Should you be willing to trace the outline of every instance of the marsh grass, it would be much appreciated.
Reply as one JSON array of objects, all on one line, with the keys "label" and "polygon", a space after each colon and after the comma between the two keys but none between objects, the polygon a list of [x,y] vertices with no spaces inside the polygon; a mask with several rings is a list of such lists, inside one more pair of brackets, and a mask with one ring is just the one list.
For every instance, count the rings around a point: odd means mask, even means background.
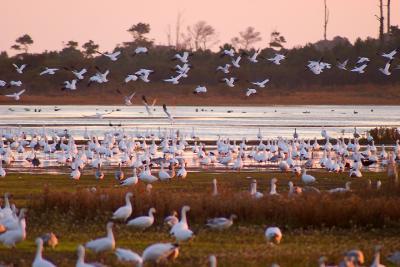
[{"label": "marsh grass", "polygon": [[[45,249],[44,256],[60,266],[72,266],[76,262],[76,245],[105,235],[105,224],[115,209],[124,204],[124,196],[127,191],[133,191],[134,211],[132,217],[145,214],[151,206],[157,209],[155,225],[143,232],[137,232],[121,223],[115,224],[114,231],[118,247],[130,248],[140,253],[147,246],[155,242],[168,242],[172,240],[161,220],[173,210],[179,210],[184,203],[191,206],[188,218],[190,226],[197,235],[192,242],[181,247],[181,254],[173,266],[206,266],[208,254],[217,254],[219,266],[268,266],[275,262],[283,266],[313,266],[321,255],[326,255],[331,263],[338,262],[345,251],[354,248],[364,249],[370,261],[374,244],[384,244],[384,256],[395,249],[400,250],[400,190],[385,178],[385,174],[368,172],[363,179],[352,179],[352,193],[337,195],[306,196],[291,198],[287,197],[287,184],[290,179],[296,184],[301,185],[299,178],[291,178],[289,174],[275,173],[190,173],[187,179],[154,184],[152,192],[149,196],[142,183],[133,188],[120,188],[114,179],[108,176],[102,181],[97,181],[90,175],[83,176],[78,182],[68,179],[66,175],[11,174],[0,181],[0,193],[9,192],[13,194],[11,200],[19,207],[28,207],[27,224],[27,240],[18,245],[14,251],[0,246],[0,262],[17,266],[30,266],[35,252],[34,239],[45,232],[53,231],[59,236],[60,244],[55,250]],[[214,232],[204,227],[205,219],[216,216],[228,216],[232,213],[238,214],[238,220],[231,229],[223,232]],[[259,191],[267,194],[271,177],[278,177],[278,190],[282,196],[253,200],[248,193],[250,181],[247,176],[257,179]],[[311,172],[318,180],[317,187],[323,190],[343,186],[348,179],[347,174],[333,174],[322,172]],[[264,237],[265,226],[278,225],[284,233],[283,243],[279,246],[271,247],[266,244]],[[110,254],[100,256],[88,252],[87,261],[101,261],[110,266],[126,266],[116,262],[116,257]],[[383,182],[382,190],[368,189],[366,179],[371,179],[373,186],[378,179]],[[211,197],[213,177],[218,179],[219,196]]]}]

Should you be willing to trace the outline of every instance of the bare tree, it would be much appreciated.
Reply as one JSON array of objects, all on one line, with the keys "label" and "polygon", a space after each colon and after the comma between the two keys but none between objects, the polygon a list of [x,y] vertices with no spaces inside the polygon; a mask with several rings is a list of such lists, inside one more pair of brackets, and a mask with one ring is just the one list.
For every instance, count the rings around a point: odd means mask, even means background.
[{"label": "bare tree", "polygon": [[167,38],[168,47],[169,46],[173,45],[172,44],[171,30],[171,26],[172,25],[168,24],[166,32]]},{"label": "bare tree", "polygon": [[324,28],[324,40],[327,40],[327,27],[329,20],[329,9],[327,7],[327,0],[324,0],[324,26],[323,24]]},{"label": "bare tree", "polygon": [[379,37],[381,44],[383,43],[384,33],[384,25],[383,8],[383,0],[379,0],[379,2],[380,16],[375,15],[377,19],[379,22]]},{"label": "bare tree", "polygon": [[209,25],[204,21],[200,21],[198,22],[192,26],[188,26],[187,29],[187,34],[186,39],[191,41],[195,50],[203,49],[206,50],[210,44],[210,46],[214,45],[218,42],[217,37],[217,35],[214,28],[210,25]]},{"label": "bare tree", "polygon": [[387,0],[387,33],[390,33],[390,25],[391,27],[390,20],[390,14],[391,4],[391,0]]},{"label": "bare tree", "polygon": [[231,40],[233,45],[238,48],[243,48],[244,50],[248,50],[252,45],[262,40],[260,32],[255,31],[254,27],[248,26],[245,30],[245,31],[239,33],[239,37],[235,37]]},{"label": "bare tree", "polygon": [[181,32],[180,32],[182,21],[183,14],[182,12],[178,12],[177,16],[176,27],[176,40],[175,45],[176,49],[179,49],[180,47],[180,42]]}]

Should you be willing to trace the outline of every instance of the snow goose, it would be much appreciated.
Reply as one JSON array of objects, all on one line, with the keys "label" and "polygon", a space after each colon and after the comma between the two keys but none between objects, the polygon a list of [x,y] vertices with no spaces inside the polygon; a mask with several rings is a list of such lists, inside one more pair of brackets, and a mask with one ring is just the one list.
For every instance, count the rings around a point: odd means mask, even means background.
[{"label": "snow goose", "polygon": [[78,80],[74,79],[71,81],[64,81],[64,85],[61,89],[62,91],[63,89],[63,91],[68,89],[71,90],[77,90],[77,85],[76,87],[77,81]]},{"label": "snow goose", "polygon": [[257,86],[261,88],[265,88],[265,85],[270,81],[269,79],[265,79],[265,80],[253,82],[251,82],[252,84]]},{"label": "snow goose", "polygon": [[215,255],[210,255],[209,257],[209,261],[210,265],[208,266],[213,267],[217,267],[217,259]]},{"label": "snow goose", "polygon": [[173,211],[171,215],[166,217],[164,220],[164,224],[166,224],[170,227],[172,227],[179,222],[179,219],[177,217],[178,213],[175,211]]},{"label": "snow goose", "polygon": [[374,258],[372,263],[370,267],[385,267],[385,265],[382,265],[380,262],[380,256],[381,246],[376,246],[375,249]]},{"label": "snow goose", "polygon": [[304,183],[306,184],[313,183],[317,180],[316,179],[314,176],[310,175],[307,174],[306,169],[303,169],[303,172],[301,178],[303,182]]},{"label": "snow goose", "polygon": [[136,48],[135,48],[133,56],[141,54],[148,54],[148,48],[146,47],[138,47]]},{"label": "snow goose", "polygon": [[150,82],[149,77],[150,74],[153,73],[154,73],[154,71],[149,69],[141,69],[136,72],[135,71],[135,75],[139,76],[142,81],[146,83],[149,83]]},{"label": "snow goose", "polygon": [[127,178],[121,181],[120,184],[122,186],[129,186],[134,185],[138,183],[138,180],[137,171],[135,167],[133,169],[133,176]]},{"label": "snow goose", "polygon": [[238,218],[237,217],[235,214],[231,214],[229,218],[221,217],[214,218],[210,219],[207,220],[207,222],[206,226],[210,227],[211,229],[220,230],[224,230],[230,228],[233,224],[233,220]]},{"label": "snow goose", "polygon": [[98,263],[85,263],[85,250],[84,246],[80,245],[77,248],[77,261],[75,266],[78,267],[95,267],[104,266]]},{"label": "snow goose", "polygon": [[398,49],[395,49],[390,52],[386,53],[382,53],[381,56],[387,58],[389,60],[393,60],[398,51]]},{"label": "snow goose", "polygon": [[225,74],[229,74],[230,72],[230,70],[229,70],[231,66],[230,64],[226,64],[223,66],[218,66],[216,70],[216,71],[220,71]]},{"label": "snow goose", "polygon": [[267,60],[272,62],[273,63],[277,65],[280,65],[282,60],[283,60],[287,57],[285,55],[276,53],[274,57],[270,58],[267,59]]},{"label": "snow goose", "polygon": [[23,70],[27,67],[27,64],[23,64],[20,66],[16,65],[18,64],[13,64],[13,65],[15,68],[17,72],[17,73],[22,74],[23,74]]},{"label": "snow goose", "polygon": [[225,49],[221,52],[220,56],[223,57],[225,56],[234,57],[235,53],[235,51],[232,47],[231,49],[227,50],[229,49]]},{"label": "snow goose", "polygon": [[88,69],[84,68],[79,71],[77,70],[73,70],[72,72],[75,76],[77,79],[82,80],[84,79],[84,76],[83,75],[88,71],[86,70]]},{"label": "snow goose", "polygon": [[45,67],[45,70],[39,73],[41,74],[39,74],[40,76],[45,75],[54,75],[56,71],[60,70],[57,68],[51,68]]},{"label": "snow goose", "polygon": [[37,248],[34,260],[32,264],[32,267],[55,267],[55,265],[42,257],[43,245],[43,241],[41,238],[37,238],[35,242],[36,242]]},{"label": "snow goose", "polygon": [[271,186],[269,195],[279,195],[278,191],[277,193],[277,188],[276,184],[278,180],[276,178],[272,178],[271,181]]},{"label": "snow goose", "polygon": [[232,59],[231,63],[232,61],[232,66],[234,66],[236,68],[240,68],[240,64],[241,56],[239,56],[235,59]]},{"label": "snow goose", "polygon": [[2,166],[2,161],[0,158],[0,177],[5,177],[6,176],[6,172],[4,168]]},{"label": "snow goose", "polygon": [[196,87],[193,92],[194,94],[198,94],[205,93],[207,92],[207,88],[204,86],[200,86],[200,85]]},{"label": "snow goose", "polygon": [[236,85],[234,84],[237,80],[238,82],[238,79],[234,77],[229,77],[231,78],[224,78],[219,82],[222,82],[227,83],[225,84],[229,87],[233,87]]},{"label": "snow goose", "polygon": [[186,178],[187,174],[187,172],[185,166],[186,163],[181,163],[181,167],[178,171],[177,173],[177,177],[184,178],[182,179]]},{"label": "snow goose", "polygon": [[112,61],[117,61],[119,56],[121,55],[121,51],[117,51],[112,53],[102,53],[98,51],[95,51],[98,53],[105,56],[111,60]]},{"label": "snow goose", "polygon": [[364,64],[360,66],[357,66],[350,70],[352,72],[356,72],[360,74],[366,73],[365,72],[365,70],[368,65],[368,63]]},{"label": "snow goose", "polygon": [[112,250],[115,248],[115,241],[112,229],[113,225],[113,223],[112,222],[108,222],[106,227],[107,231],[107,236],[102,238],[100,238],[87,242],[85,246],[86,248],[91,250],[96,253]]},{"label": "snow goose", "polygon": [[22,85],[22,81],[18,80],[20,81],[15,81],[13,80],[8,83],[8,87],[14,86],[19,87]]},{"label": "snow goose", "polygon": [[15,101],[19,101],[21,97],[21,96],[26,90],[24,89],[18,92],[16,92],[12,94],[4,95],[7,97],[13,98]]},{"label": "snow goose", "polygon": [[18,219],[18,224],[16,228],[15,229],[11,229],[1,234],[0,235],[0,241],[4,246],[9,247],[15,247],[15,244],[23,241],[26,237],[26,232],[25,227],[26,229],[26,224],[24,216],[24,209],[21,210],[22,214],[21,216],[21,213]]},{"label": "snow goose", "polygon": [[124,104],[128,106],[132,105],[132,101],[131,103],[133,97],[135,96],[136,92],[133,92],[133,93],[127,96],[124,96]]},{"label": "snow goose", "polygon": [[347,65],[349,60],[347,59],[342,62],[339,61],[339,59],[337,59],[337,65],[336,65],[339,69],[343,70],[347,70]]},{"label": "snow goose", "polygon": [[351,250],[347,252],[346,252],[345,256],[350,259],[352,259],[353,263],[357,264],[357,266],[362,266],[364,264],[365,260],[363,252],[361,250],[353,249],[355,250]]},{"label": "snow goose", "polygon": [[280,229],[277,227],[268,227],[265,232],[265,236],[268,242],[272,244],[279,244],[282,238],[282,234]]},{"label": "snow goose", "polygon": [[293,182],[289,181],[288,186],[289,184],[289,191],[288,195],[289,197],[294,195],[298,195],[302,194],[302,188],[297,186],[294,186]]},{"label": "snow goose", "polygon": [[256,198],[254,199],[259,199],[263,197],[265,195],[262,193],[257,191],[257,182],[254,178],[251,183],[250,189],[250,193],[251,197]]},{"label": "snow goose", "polygon": [[140,173],[138,179],[146,183],[150,184],[158,180],[158,178],[152,175],[151,172],[149,165],[147,164],[144,170]]},{"label": "snow goose", "polygon": [[384,68],[379,68],[378,70],[383,74],[387,76],[390,76],[391,74],[391,72],[389,70],[392,63],[393,59],[391,60],[390,61],[386,63]]},{"label": "snow goose", "polygon": [[173,117],[172,116],[167,109],[167,107],[164,103],[163,106],[163,110],[164,112],[167,116],[171,123],[173,122]]},{"label": "snow goose", "polygon": [[252,95],[257,93],[257,90],[252,88],[248,88],[246,92],[246,96],[248,97]]},{"label": "snow goose", "polygon": [[161,168],[158,174],[160,181],[167,181],[171,179],[171,178],[170,174],[166,171],[164,169],[164,165],[165,164],[161,163]]},{"label": "snow goose", "polygon": [[124,173],[121,168],[121,163],[118,163],[118,170],[115,171],[114,176],[116,180],[120,181],[124,179]]},{"label": "snow goose", "polygon": [[182,55],[178,53],[173,56],[172,60],[179,60],[183,63],[187,63],[189,62],[188,60],[190,55],[191,57],[192,53],[187,52],[189,51],[184,51],[182,54]]},{"label": "snow goose", "polygon": [[176,231],[180,229],[188,229],[189,227],[187,221],[187,216],[186,214],[189,210],[190,212],[190,207],[185,205],[181,209],[181,217],[180,221],[171,228],[170,233],[171,234],[172,234]]},{"label": "snow goose", "polygon": [[261,51],[259,50],[261,49],[257,49],[251,56],[248,56],[248,60],[252,63],[258,63],[258,62],[257,58]]},{"label": "snow goose", "polygon": [[117,209],[113,214],[112,218],[113,220],[117,220],[126,221],[132,213],[132,206],[130,198],[131,199],[133,195],[132,191],[125,194],[125,205]]},{"label": "snow goose", "polygon": [[119,261],[128,262],[132,263],[139,267],[142,266],[143,261],[141,256],[138,254],[132,251],[132,250],[120,248],[116,248],[116,249],[114,253],[117,257]]},{"label": "snow goose", "polygon": [[152,226],[154,222],[154,215],[152,215],[156,212],[155,208],[150,208],[148,214],[148,216],[143,216],[137,217],[129,221],[128,221],[127,225],[132,227],[137,228],[141,230],[144,230]]},{"label": "snow goose", "polygon": [[341,187],[332,189],[331,189],[327,192],[331,193],[343,193],[351,191],[350,187],[351,183],[349,180],[348,183],[347,181],[344,188]]},{"label": "snow goose", "polygon": [[101,169],[101,163],[98,163],[97,165],[97,169],[95,173],[95,178],[98,180],[102,180],[104,177],[105,176],[104,173]]},{"label": "snow goose", "polygon": [[158,264],[159,263],[164,263],[170,260],[173,260],[178,257],[179,253],[179,246],[178,244],[166,243],[158,243],[151,245],[144,250],[142,256],[143,262],[150,262]]}]

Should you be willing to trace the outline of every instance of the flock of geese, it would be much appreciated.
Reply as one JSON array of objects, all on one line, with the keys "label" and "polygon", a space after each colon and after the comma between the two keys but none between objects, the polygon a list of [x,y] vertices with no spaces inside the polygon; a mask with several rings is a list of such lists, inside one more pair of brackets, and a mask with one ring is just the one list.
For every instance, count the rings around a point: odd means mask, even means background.
[{"label": "flock of geese", "polygon": [[[35,130],[29,133],[19,130],[14,133],[3,133],[0,142],[0,177],[6,177],[6,171],[2,164],[7,166],[15,160],[15,154],[23,155],[27,163],[35,167],[41,166],[41,161],[37,156],[38,152],[54,156],[60,165],[66,165],[71,168],[70,179],[79,180],[83,169],[87,167],[95,169],[94,175],[96,179],[103,180],[106,174],[102,170],[102,166],[116,161],[118,167],[113,176],[121,186],[135,186],[139,181],[146,184],[149,191],[152,183],[166,181],[176,178],[185,179],[188,174],[186,168],[188,159],[184,157],[184,151],[191,151],[192,158],[204,166],[222,165],[235,170],[243,169],[245,159],[260,166],[272,164],[283,172],[291,172],[299,176],[305,187],[295,186],[293,182],[289,182],[289,196],[309,192],[320,193],[319,189],[313,186],[317,179],[307,173],[307,168],[323,168],[330,172],[349,172],[350,177],[362,177],[362,167],[377,164],[385,165],[393,174],[397,174],[396,161],[400,160],[400,145],[398,140],[389,153],[383,144],[380,150],[374,145],[373,136],[367,135],[368,144],[363,150],[359,144],[360,134],[354,129],[353,137],[346,142],[343,138],[333,139],[324,128],[321,132],[322,140],[305,140],[300,138],[296,130],[291,139],[264,139],[260,130],[257,136],[258,144],[249,147],[244,139],[238,144],[228,139],[219,138],[214,146],[207,147],[193,131],[190,137],[193,146],[177,131],[170,131],[142,134],[138,132],[134,135],[118,131],[105,133],[102,140],[86,131],[84,135],[88,145],[78,146],[72,134],[67,131],[48,133],[45,128],[41,131]],[[117,248],[113,232],[113,221],[123,223],[129,228],[144,230],[154,225],[156,208],[150,208],[148,214],[130,219],[133,209],[131,201],[133,194],[129,191],[125,197],[125,204],[115,211],[107,224],[107,236],[89,241],[77,247],[77,266],[98,266],[84,261],[86,249],[99,253],[112,250],[119,261],[133,263],[140,267],[147,262],[160,263],[175,259],[179,253],[179,245],[192,239],[194,235],[188,224],[187,214],[190,210],[190,206],[182,206],[179,219],[176,212],[165,218],[164,223],[170,227],[169,234],[175,239],[175,243],[156,243],[146,248],[141,255],[126,248]],[[7,193],[4,198],[4,207],[0,209],[0,241],[3,245],[12,247],[26,239],[25,209],[17,210],[15,205],[10,205]],[[55,246],[58,241],[54,234],[50,233],[36,239],[37,251],[32,267],[45,267],[54,265],[42,257],[43,245]],[[209,228],[222,231],[231,227],[237,217],[234,213],[228,218],[222,217],[210,218],[205,225]],[[265,237],[269,244],[280,244],[283,235],[279,228],[270,226],[265,231]],[[363,256],[361,251],[350,251],[343,261],[351,262],[356,266],[363,264]],[[255,199],[263,198],[264,194],[258,191],[256,179],[251,181],[250,194]],[[328,190],[332,194],[352,191],[348,181],[345,186]],[[278,195],[276,184],[278,180],[273,177],[269,195]],[[379,264],[379,248],[376,248],[373,266],[384,266]],[[132,176],[126,177],[122,166],[132,168]],[[214,178],[212,196],[218,195],[217,180]],[[213,254],[210,258],[210,266],[216,266],[216,258]],[[318,266],[325,266],[325,258],[321,258]],[[160,167],[157,174],[151,171],[156,166]],[[400,261],[400,252],[392,259]],[[322,157],[317,159],[314,155],[322,153]],[[377,189],[382,185],[378,180]]]},{"label": "flock of geese", "polygon": [[[228,76],[219,80],[229,87],[234,87],[239,78],[227,75],[232,73],[232,69],[239,69],[241,66],[242,59],[247,57],[248,63],[253,64],[259,63],[262,60],[277,65],[281,65],[286,58],[288,54],[278,53],[268,58],[261,55],[260,48],[250,55],[246,52],[237,53],[233,48],[221,51],[221,57],[225,57],[229,58],[229,62],[217,67],[215,71]],[[74,91],[78,89],[78,84],[84,81],[85,76],[88,72],[87,68],[76,69],[72,67],[45,67],[38,76],[52,76],[61,71],[68,71],[74,76],[70,79],[63,82],[62,90],[67,90]],[[189,61],[193,53],[188,51],[184,51],[174,55],[171,59],[181,62],[172,69],[177,73],[161,81],[175,85],[179,84],[181,80],[187,78],[193,66]],[[349,58],[342,61],[337,59],[336,67],[341,70],[361,74],[365,73],[370,61],[369,57],[358,57],[354,65],[349,68]],[[140,68],[139,70],[127,74],[123,82],[126,84],[139,81],[146,83],[151,82],[150,77],[155,71],[152,69]],[[305,67],[314,74],[318,75],[327,70],[332,68],[333,63],[324,62],[322,58],[318,60],[309,60]],[[94,84],[103,84],[108,82],[109,69],[105,69],[95,66],[96,72],[87,79],[87,86]],[[377,70],[387,76],[391,75],[392,63],[398,53],[398,48],[389,52],[379,54],[387,61],[385,65]],[[257,89],[264,88],[270,79],[265,77],[257,81],[248,81],[251,85],[246,91],[245,95],[248,97],[257,93]],[[118,61],[122,53],[121,49],[114,52],[108,53],[96,52],[114,62]],[[0,80],[0,87],[21,87],[23,84],[21,80],[14,80],[8,81]],[[13,64],[16,72],[21,75],[27,70],[28,64],[21,63],[20,65]],[[133,56],[149,54],[149,49],[145,47],[137,47],[134,51]],[[207,93],[207,87],[204,85],[198,85],[193,91],[194,94],[203,94]],[[18,101],[26,90],[24,89],[17,92],[5,96]],[[131,105],[135,92],[123,97],[124,105]],[[148,103],[143,95],[142,100],[147,109]],[[122,94],[121,90],[115,90],[120,94]],[[400,69],[400,65],[395,68]]]}]

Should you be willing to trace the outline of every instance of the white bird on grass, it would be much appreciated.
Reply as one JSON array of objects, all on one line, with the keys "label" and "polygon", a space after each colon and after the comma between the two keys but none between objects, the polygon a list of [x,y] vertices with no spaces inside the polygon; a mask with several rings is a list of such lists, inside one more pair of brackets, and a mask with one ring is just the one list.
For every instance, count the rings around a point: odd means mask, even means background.
[{"label": "white bird on grass", "polygon": [[152,245],[151,245],[144,250],[142,256],[143,263],[144,262],[149,262],[157,264],[160,263],[165,263],[170,260],[173,260],[178,257],[179,253],[179,246],[178,244],[166,243],[157,243]]},{"label": "white bird on grass", "polygon": [[154,222],[154,215],[152,215],[156,212],[155,208],[150,208],[148,212],[148,216],[140,216],[128,221],[127,226],[129,226],[140,229],[140,230],[144,230],[152,226]]},{"label": "white bird on grass", "polygon": [[212,229],[219,230],[223,230],[227,229],[233,225],[233,220],[238,218],[237,217],[235,214],[231,214],[229,218],[221,217],[214,218],[210,219],[207,220],[207,224],[206,225]]},{"label": "white bird on grass", "polygon": [[274,244],[278,244],[280,243],[282,238],[282,234],[281,230],[277,227],[268,227],[265,232],[265,236],[268,242]]},{"label": "white bird on grass", "polygon": [[108,221],[107,226],[107,236],[102,238],[100,238],[90,241],[86,243],[85,247],[91,250],[96,253],[113,250],[115,247],[115,241],[112,229],[113,225],[113,223]]},{"label": "white bird on grass", "polygon": [[140,266],[142,266],[143,261],[141,256],[138,254],[132,251],[132,250],[120,248],[116,248],[116,249],[114,253],[117,257],[119,261],[127,262],[132,263],[139,267]]},{"label": "white bird on grass", "polygon": [[132,213],[132,205],[130,199],[133,195],[132,191],[125,194],[125,205],[117,209],[113,214],[112,218],[113,220],[117,220],[126,221]]},{"label": "white bird on grass", "polygon": [[36,253],[34,260],[32,264],[32,267],[55,267],[55,265],[42,257],[43,245],[43,241],[41,238],[37,238],[36,241],[37,248]]}]

